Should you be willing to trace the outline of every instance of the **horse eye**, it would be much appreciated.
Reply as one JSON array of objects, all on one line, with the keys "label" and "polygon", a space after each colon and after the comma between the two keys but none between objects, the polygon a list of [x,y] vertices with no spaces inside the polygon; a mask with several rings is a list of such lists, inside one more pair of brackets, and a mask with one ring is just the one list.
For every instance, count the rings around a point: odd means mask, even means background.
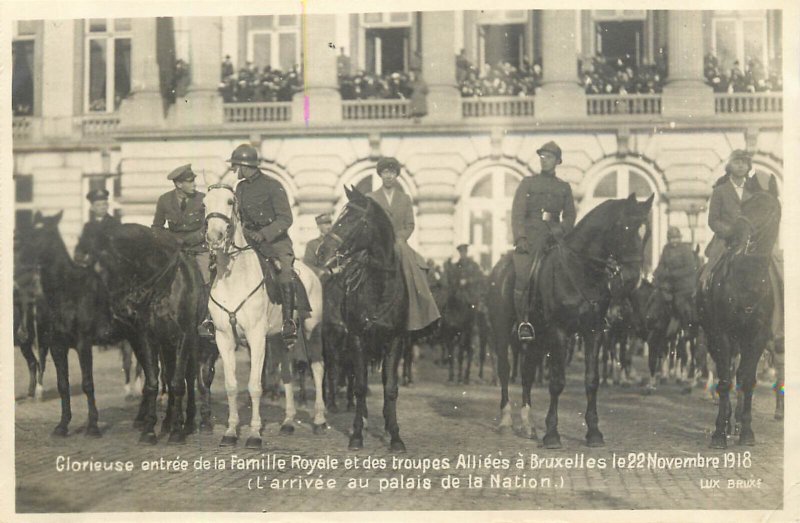
[{"label": "horse eye", "polygon": [[233,199],[228,199],[227,204],[229,205],[233,205],[234,201]]}]

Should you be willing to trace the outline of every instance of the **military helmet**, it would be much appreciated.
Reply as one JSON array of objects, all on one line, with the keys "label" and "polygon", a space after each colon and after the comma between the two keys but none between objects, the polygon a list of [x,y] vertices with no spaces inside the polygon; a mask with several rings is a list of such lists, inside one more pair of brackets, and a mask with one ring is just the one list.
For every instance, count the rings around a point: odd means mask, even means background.
[{"label": "military helmet", "polygon": [[239,165],[259,168],[259,163],[258,152],[256,148],[248,144],[241,144],[231,153],[231,158],[226,161],[234,166]]},{"label": "military helmet", "polygon": [[562,152],[560,147],[553,141],[549,141],[535,151],[539,154],[543,152],[548,152],[556,156],[557,164],[562,164]]},{"label": "military helmet", "polygon": [[670,226],[668,229],[667,236],[668,240],[675,239],[681,239],[682,235],[680,230],[678,227],[674,226]]}]

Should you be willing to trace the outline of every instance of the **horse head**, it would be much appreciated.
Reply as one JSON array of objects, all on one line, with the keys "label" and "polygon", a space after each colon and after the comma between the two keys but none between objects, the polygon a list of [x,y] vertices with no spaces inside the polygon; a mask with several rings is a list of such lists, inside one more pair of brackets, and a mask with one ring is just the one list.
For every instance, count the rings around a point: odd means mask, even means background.
[{"label": "horse head", "polygon": [[359,252],[366,252],[374,254],[380,251],[386,255],[393,249],[395,239],[392,224],[386,212],[373,200],[362,193],[354,187],[349,188],[345,187],[348,202],[323,240],[317,251],[319,258],[328,264],[339,258],[346,259]]},{"label": "horse head", "polygon": [[237,202],[235,190],[236,178],[230,175],[233,171],[227,171],[216,182],[209,185],[204,200],[204,205],[206,210],[205,223],[206,229],[205,233],[206,241],[212,250],[226,250],[234,243],[235,225],[238,221],[237,212]]},{"label": "horse head", "polygon": [[781,206],[776,196],[768,191],[757,191],[741,204],[741,214],[736,221],[733,238],[734,252],[748,256],[767,256],[771,253],[778,235],[781,216]]},{"label": "horse head", "polygon": [[59,257],[61,251],[66,255],[66,250],[59,232],[59,224],[63,216],[63,210],[52,216],[44,216],[38,210],[34,215],[32,226],[25,238],[21,238],[19,244],[21,261],[26,264],[37,265],[53,261]]}]

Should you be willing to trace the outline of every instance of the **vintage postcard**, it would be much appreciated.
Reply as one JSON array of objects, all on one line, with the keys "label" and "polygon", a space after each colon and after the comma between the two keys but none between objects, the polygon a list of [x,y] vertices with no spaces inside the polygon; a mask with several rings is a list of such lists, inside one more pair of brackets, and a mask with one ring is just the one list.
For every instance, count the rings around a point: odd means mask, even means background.
[{"label": "vintage postcard", "polygon": [[3,342],[2,521],[260,517],[264,520],[306,521],[366,518],[496,521],[566,520],[634,521],[798,520],[797,422],[793,314],[797,179],[798,7],[791,2],[443,2],[390,1],[0,2],[1,144]]}]

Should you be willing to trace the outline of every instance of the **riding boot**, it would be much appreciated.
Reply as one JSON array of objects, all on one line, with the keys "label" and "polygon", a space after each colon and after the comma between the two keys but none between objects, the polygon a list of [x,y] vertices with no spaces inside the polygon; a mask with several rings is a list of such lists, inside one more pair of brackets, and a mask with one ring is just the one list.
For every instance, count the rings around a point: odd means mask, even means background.
[{"label": "riding boot", "polygon": [[283,319],[282,334],[283,339],[287,344],[292,343],[297,339],[297,326],[293,318],[293,313],[295,301],[295,291],[293,282],[286,284],[281,284],[282,300],[282,315]]},{"label": "riding boot", "polygon": [[[204,337],[210,338],[214,337],[215,333],[215,327],[210,315],[207,304],[206,306],[205,316],[201,323],[198,326],[198,332],[199,336]],[[210,284],[205,284],[205,295],[204,299],[207,303],[210,295]]]},{"label": "riding boot", "polygon": [[520,321],[517,327],[516,332],[517,338],[522,342],[529,342],[535,340],[535,332],[533,326],[528,320],[527,292],[519,289],[514,289],[514,294],[515,308],[517,313],[517,317]]}]

